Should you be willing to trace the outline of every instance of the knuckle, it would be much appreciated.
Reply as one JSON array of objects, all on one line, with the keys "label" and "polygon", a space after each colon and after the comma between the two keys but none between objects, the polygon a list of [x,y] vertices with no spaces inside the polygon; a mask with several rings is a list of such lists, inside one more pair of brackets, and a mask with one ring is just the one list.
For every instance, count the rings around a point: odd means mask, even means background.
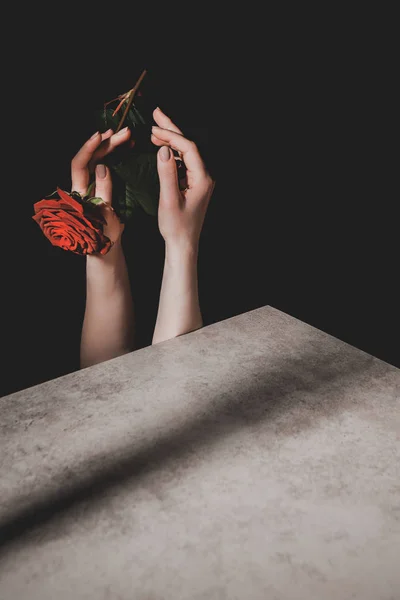
[{"label": "knuckle", "polygon": [[215,184],[215,183],[212,177],[207,173],[204,175],[203,184],[204,188],[207,190],[209,190],[213,188]]},{"label": "knuckle", "polygon": [[71,163],[71,167],[74,168],[78,167],[79,165],[79,157],[76,155],[72,158]]}]

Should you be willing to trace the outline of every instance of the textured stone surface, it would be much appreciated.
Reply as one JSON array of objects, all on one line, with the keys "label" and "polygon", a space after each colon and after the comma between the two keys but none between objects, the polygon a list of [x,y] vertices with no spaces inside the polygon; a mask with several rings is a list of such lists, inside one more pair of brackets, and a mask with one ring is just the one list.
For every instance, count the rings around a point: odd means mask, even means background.
[{"label": "textured stone surface", "polygon": [[134,599],[139,600],[226,600],[323,599],[398,600],[400,596],[400,371],[270,307],[264,307],[200,330],[0,399],[1,423],[0,454],[0,600]]}]

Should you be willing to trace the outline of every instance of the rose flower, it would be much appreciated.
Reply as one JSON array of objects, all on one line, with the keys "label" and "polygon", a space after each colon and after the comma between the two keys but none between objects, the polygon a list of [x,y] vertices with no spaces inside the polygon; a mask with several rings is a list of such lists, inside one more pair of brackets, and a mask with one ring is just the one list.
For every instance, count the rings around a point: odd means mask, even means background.
[{"label": "rose flower", "polygon": [[104,255],[110,250],[112,243],[110,239],[103,234],[105,221],[98,206],[85,199],[77,200],[59,188],[56,188],[60,199],[44,199],[34,204],[35,214],[32,218],[37,222],[45,235],[53,245],[80,255],[93,254],[97,253]]}]

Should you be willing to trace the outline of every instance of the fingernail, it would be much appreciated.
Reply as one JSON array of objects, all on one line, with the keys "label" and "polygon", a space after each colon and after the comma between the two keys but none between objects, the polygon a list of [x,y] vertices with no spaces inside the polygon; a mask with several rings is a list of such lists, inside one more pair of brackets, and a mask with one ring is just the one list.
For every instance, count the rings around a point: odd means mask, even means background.
[{"label": "fingernail", "polygon": [[167,162],[170,158],[171,155],[170,150],[168,146],[162,146],[159,152],[161,160],[164,162]]},{"label": "fingernail", "polygon": [[96,131],[91,137],[90,139],[94,139],[95,137],[99,135],[99,131]]},{"label": "fingernail", "polygon": [[118,136],[121,136],[127,132],[128,128],[129,127],[124,127],[124,128],[120,130],[117,134],[114,135]]},{"label": "fingernail", "polygon": [[104,164],[98,164],[96,167],[96,175],[100,178],[105,178],[106,176],[106,168]]}]

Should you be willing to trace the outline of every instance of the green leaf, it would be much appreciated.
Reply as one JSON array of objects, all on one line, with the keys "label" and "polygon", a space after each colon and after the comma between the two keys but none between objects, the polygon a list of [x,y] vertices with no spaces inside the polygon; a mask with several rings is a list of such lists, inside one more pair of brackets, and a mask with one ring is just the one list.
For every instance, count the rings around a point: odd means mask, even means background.
[{"label": "green leaf", "polygon": [[146,213],[152,216],[156,216],[158,211],[158,202],[160,189],[157,168],[157,161],[156,154],[152,153],[132,153],[121,162],[111,167],[114,172],[125,182],[125,210],[127,215],[132,213],[134,209],[140,206]]},{"label": "green leaf", "polygon": [[91,197],[90,196],[95,186],[95,180],[93,180],[88,187],[86,195],[87,197]]},{"label": "green leaf", "polygon": [[[133,217],[135,211],[141,209],[151,216],[157,216],[158,211],[159,187],[156,153],[152,151],[149,132],[143,126],[147,123],[136,106],[132,103],[123,126],[128,126],[135,133],[131,135],[136,141],[136,146],[132,149],[125,145],[118,148],[103,160],[111,170],[113,182],[113,205],[121,220],[127,220]],[[97,111],[95,115],[97,127],[103,131],[111,127],[115,132],[123,114],[126,104],[125,102],[116,116],[112,116],[115,107]]]},{"label": "green leaf", "polygon": [[88,198],[88,200],[87,201],[95,205],[97,205],[105,203],[103,199],[99,197],[91,197],[93,198]]},{"label": "green leaf", "polygon": [[[112,116],[115,108],[108,108],[96,111],[95,116],[97,127],[101,130],[105,131],[110,128],[116,130],[123,115],[126,103],[124,103],[116,115]],[[133,103],[124,122],[124,126],[128,126],[134,128],[138,125],[144,125],[145,121],[136,106]]]},{"label": "green leaf", "polygon": [[145,121],[140,113],[133,103],[127,115],[127,120],[133,124],[136,125],[141,124],[145,124]]},{"label": "green leaf", "polygon": [[118,126],[120,118],[118,115],[112,116],[114,109],[106,109],[100,110],[95,112],[95,116],[96,124],[99,130],[107,131],[110,127],[115,131]]}]

